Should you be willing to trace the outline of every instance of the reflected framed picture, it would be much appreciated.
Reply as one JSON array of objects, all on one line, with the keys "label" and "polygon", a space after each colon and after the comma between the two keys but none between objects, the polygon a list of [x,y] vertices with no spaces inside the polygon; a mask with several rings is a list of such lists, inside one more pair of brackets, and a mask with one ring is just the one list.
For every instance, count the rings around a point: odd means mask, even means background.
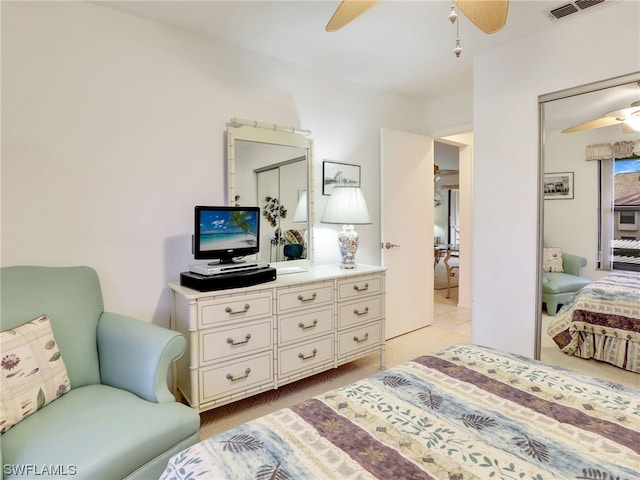
[{"label": "reflected framed picture", "polygon": [[340,185],[345,185],[355,187],[360,187],[360,166],[358,165],[340,163],[329,161],[323,161],[323,195],[330,195],[334,187]]},{"label": "reflected framed picture", "polygon": [[544,173],[544,200],[569,199],[574,199],[574,172],[555,172],[553,173]]}]

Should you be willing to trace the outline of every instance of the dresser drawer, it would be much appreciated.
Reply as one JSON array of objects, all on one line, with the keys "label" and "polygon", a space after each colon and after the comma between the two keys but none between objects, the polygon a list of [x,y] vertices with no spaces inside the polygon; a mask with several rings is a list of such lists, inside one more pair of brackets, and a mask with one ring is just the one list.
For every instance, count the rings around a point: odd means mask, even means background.
[{"label": "dresser drawer", "polygon": [[341,301],[373,294],[379,294],[382,290],[382,277],[378,275],[373,276],[363,277],[355,279],[346,279],[338,281],[338,300]]},{"label": "dresser drawer", "polygon": [[200,369],[200,403],[205,403],[229,395],[261,386],[274,385],[273,372],[273,356],[272,351],[240,359],[235,362],[208,368]]},{"label": "dresser drawer", "polygon": [[373,323],[345,331],[340,333],[338,339],[338,357],[341,358],[363,349],[379,346],[381,342],[381,334],[382,322],[378,321]]},{"label": "dresser drawer", "polygon": [[270,318],[265,320],[249,323],[244,323],[233,328],[219,329],[210,329],[201,331],[199,335],[200,343],[200,361],[202,365],[212,361],[224,358],[231,358],[236,355],[240,354],[245,355],[272,348],[273,344],[272,337],[272,322]]},{"label": "dresser drawer", "polygon": [[202,301],[199,306],[199,326],[203,328],[227,323],[231,321],[245,320],[250,319],[268,316],[272,316],[272,297],[271,292],[263,292],[249,295],[242,295],[230,296]]},{"label": "dresser drawer", "polygon": [[334,353],[334,337],[331,335],[317,339],[280,350],[279,354],[278,369],[278,376],[283,377],[291,374],[297,371],[303,370],[333,361]]},{"label": "dresser drawer", "polygon": [[303,340],[315,336],[331,333],[334,327],[334,315],[332,306],[322,308],[307,310],[301,313],[297,313],[279,316],[278,333],[279,337],[278,342],[281,345],[296,341]]},{"label": "dresser drawer", "polygon": [[281,289],[277,290],[278,308],[279,313],[292,311],[292,310],[329,304],[333,302],[333,282],[322,282],[317,284],[302,287],[287,289]]},{"label": "dresser drawer", "polygon": [[358,324],[375,320],[381,318],[382,314],[382,297],[378,296],[347,303],[339,304],[338,311],[338,327],[340,329]]}]

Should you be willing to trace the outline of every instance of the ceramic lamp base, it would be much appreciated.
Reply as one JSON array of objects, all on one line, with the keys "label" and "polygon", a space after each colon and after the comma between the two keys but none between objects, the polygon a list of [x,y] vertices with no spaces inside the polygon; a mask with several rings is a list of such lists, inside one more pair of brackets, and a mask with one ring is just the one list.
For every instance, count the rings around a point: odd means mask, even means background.
[{"label": "ceramic lamp base", "polygon": [[355,258],[359,243],[359,236],[353,225],[343,225],[341,231],[339,232],[338,239],[342,260],[340,268],[351,269],[356,267]]}]

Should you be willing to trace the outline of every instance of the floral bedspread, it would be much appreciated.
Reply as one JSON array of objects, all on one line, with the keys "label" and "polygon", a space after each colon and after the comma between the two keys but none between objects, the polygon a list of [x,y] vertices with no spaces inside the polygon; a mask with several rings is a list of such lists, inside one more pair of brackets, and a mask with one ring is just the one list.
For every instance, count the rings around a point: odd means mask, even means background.
[{"label": "floral bedspread", "polygon": [[431,479],[546,479],[627,480],[640,478],[640,390],[609,383],[522,357],[472,345],[458,345],[405,363],[370,377],[244,424],[203,441],[173,456],[161,478],[166,479]]},{"label": "floral bedspread", "polygon": [[640,273],[620,272],[611,274],[582,288],[570,301],[564,304],[547,328],[547,332],[564,353],[587,359],[591,358],[606,362],[627,370],[640,373]]}]

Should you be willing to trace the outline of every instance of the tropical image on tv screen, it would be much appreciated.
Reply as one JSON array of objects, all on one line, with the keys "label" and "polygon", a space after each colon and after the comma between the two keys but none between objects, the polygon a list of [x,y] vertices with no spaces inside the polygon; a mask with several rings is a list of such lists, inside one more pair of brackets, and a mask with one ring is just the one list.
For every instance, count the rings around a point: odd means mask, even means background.
[{"label": "tropical image on tv screen", "polygon": [[209,211],[205,210],[200,212],[200,250],[210,250],[229,249],[248,248],[257,246],[257,227],[258,217],[257,212],[247,211],[227,211],[223,210],[215,211]]}]

